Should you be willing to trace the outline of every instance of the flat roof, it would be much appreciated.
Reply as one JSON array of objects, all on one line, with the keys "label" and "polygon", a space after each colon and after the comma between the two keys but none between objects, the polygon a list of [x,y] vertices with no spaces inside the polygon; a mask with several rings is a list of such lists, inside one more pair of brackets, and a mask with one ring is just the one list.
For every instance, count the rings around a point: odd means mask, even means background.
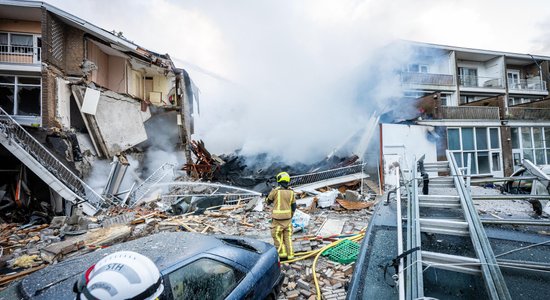
[{"label": "flat roof", "polygon": [[436,44],[420,42],[416,41],[402,40],[404,42],[413,45],[423,47],[435,48],[444,50],[448,50],[460,52],[465,52],[486,55],[501,56],[505,56],[511,58],[525,59],[536,60],[550,60],[550,56],[537,55],[533,54],[525,53],[526,54],[519,53],[499,51],[479,49],[463,47],[452,46]]}]

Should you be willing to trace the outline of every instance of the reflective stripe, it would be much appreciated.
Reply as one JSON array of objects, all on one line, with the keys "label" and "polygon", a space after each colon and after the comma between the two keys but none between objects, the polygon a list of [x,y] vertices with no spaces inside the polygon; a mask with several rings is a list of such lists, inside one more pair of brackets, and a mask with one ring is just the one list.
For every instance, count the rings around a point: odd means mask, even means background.
[{"label": "reflective stripe", "polygon": [[281,200],[280,198],[281,192],[279,189],[277,192],[277,210],[274,210],[274,212],[276,211],[280,211],[281,209]]},{"label": "reflective stripe", "polygon": [[291,210],[273,210],[274,215],[275,214],[280,213],[291,213]]},{"label": "reflective stripe", "polygon": [[288,226],[288,247],[289,249],[288,254],[288,258],[290,259],[294,258],[294,254],[292,242],[292,232],[293,234],[292,221]]},{"label": "reflective stripe", "polygon": [[283,227],[279,226],[277,226],[276,233],[277,238],[280,244],[278,251],[280,257],[287,257],[286,248],[283,238]]}]

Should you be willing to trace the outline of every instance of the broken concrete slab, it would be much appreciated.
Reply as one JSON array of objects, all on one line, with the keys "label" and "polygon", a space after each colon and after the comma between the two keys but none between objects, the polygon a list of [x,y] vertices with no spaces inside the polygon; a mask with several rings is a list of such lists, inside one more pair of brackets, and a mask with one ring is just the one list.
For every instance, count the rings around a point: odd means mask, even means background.
[{"label": "broken concrete slab", "polygon": [[344,225],[346,220],[328,218],[322,226],[317,233],[317,236],[323,236],[321,237],[336,235],[341,234]]}]

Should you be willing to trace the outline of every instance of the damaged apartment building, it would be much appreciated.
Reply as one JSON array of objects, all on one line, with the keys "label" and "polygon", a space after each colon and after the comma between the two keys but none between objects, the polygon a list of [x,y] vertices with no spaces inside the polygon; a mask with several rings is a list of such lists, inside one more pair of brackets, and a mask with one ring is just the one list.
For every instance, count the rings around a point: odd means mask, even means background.
[{"label": "damaged apartment building", "polygon": [[426,155],[427,161],[445,160],[445,151],[450,149],[460,167],[470,166],[471,175],[480,176],[509,176],[520,167],[522,159],[527,159],[538,165],[550,164],[550,99],[547,87],[550,80],[550,57],[546,56],[465,48],[404,41],[411,54],[410,59],[399,72],[402,87],[406,100],[415,103],[416,110],[403,124],[381,124],[381,166],[385,160],[386,171],[395,157],[406,154],[409,162],[414,161],[413,156]]},{"label": "damaged apartment building", "polygon": [[91,188],[81,179],[93,167],[95,159],[113,160],[120,154],[148,140],[146,128],[147,121],[161,114],[171,114],[170,123],[178,133],[179,145],[183,150],[193,131],[192,113],[196,90],[187,72],[177,68],[167,54],[159,54],[143,48],[123,37],[121,33],[109,32],[46,3],[34,1],[2,1],[0,3],[0,209],[2,216],[14,218],[33,211],[52,214],[69,214],[77,203],[86,214],[95,214],[107,199]]}]

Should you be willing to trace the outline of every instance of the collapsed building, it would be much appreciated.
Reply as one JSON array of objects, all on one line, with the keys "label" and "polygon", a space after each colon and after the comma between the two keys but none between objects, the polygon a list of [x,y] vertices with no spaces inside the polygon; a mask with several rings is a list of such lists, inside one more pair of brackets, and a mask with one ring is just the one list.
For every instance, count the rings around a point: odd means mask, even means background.
[{"label": "collapsed building", "polygon": [[[125,165],[124,152],[149,140],[146,123],[160,114],[171,114],[174,121],[166,126],[177,127],[179,146],[189,161],[191,155],[186,146],[193,132],[193,101],[197,101],[197,90],[186,71],[176,67],[168,54],[160,54],[146,49],[127,39],[119,32],[109,32],[44,2],[30,1],[0,1],[0,162],[0,210],[5,218],[13,218],[31,211],[40,211],[63,215],[69,215],[77,203],[86,214],[93,215],[108,199],[87,185],[82,179],[94,166],[95,159],[114,160]],[[120,182],[111,178],[109,193],[115,193]]]}]

